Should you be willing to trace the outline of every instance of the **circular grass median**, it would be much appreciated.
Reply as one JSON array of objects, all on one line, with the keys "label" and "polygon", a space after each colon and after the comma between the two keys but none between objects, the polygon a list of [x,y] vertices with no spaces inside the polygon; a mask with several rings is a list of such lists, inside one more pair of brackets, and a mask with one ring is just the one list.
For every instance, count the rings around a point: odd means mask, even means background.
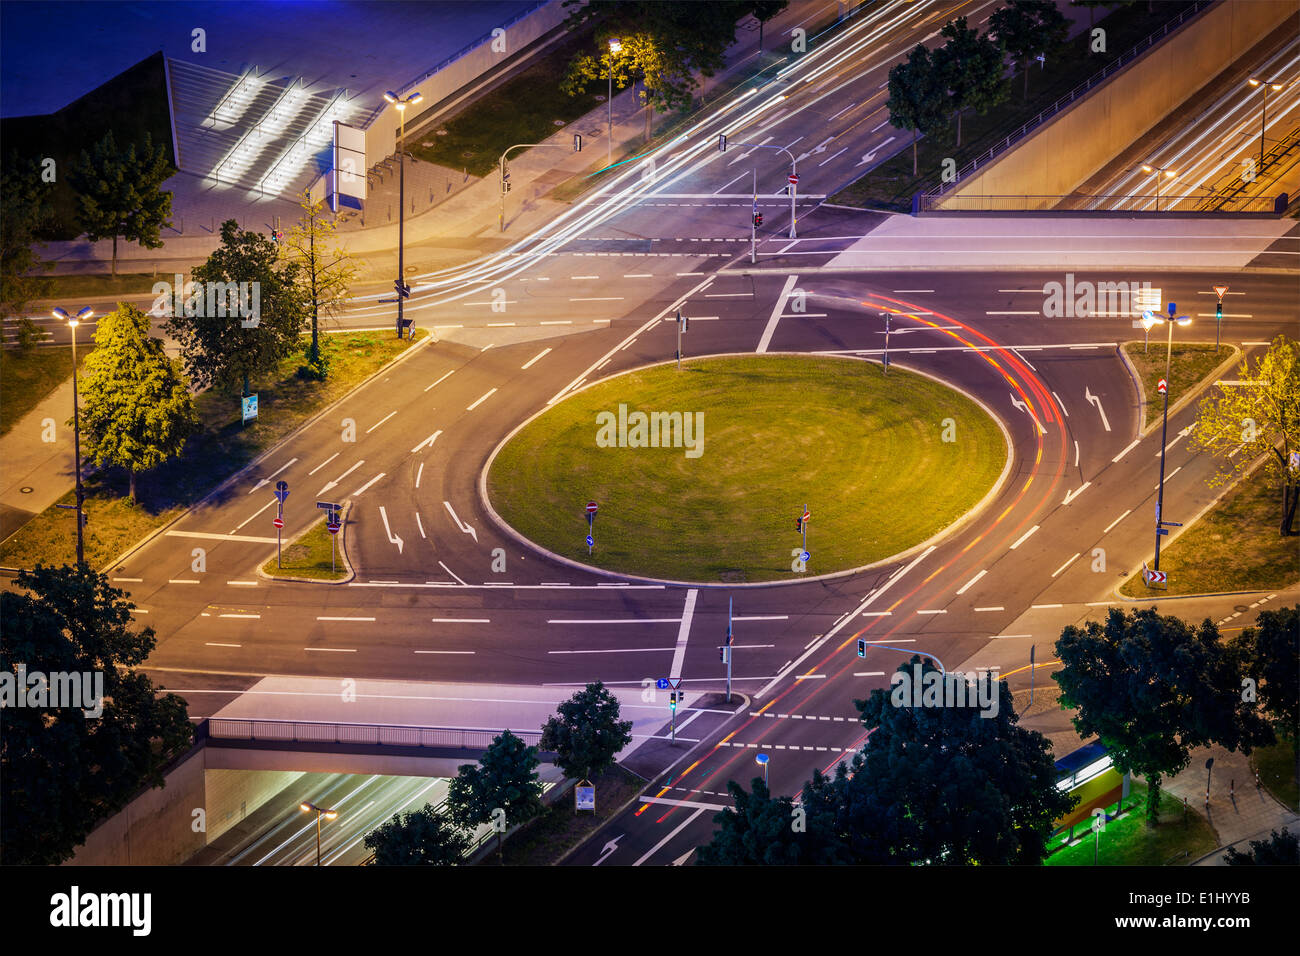
[{"label": "circular grass median", "polygon": [[[486,483],[490,503],[503,520],[543,549],[605,570],[674,580],[727,583],[785,580],[859,567],[904,551],[951,525],[984,497],[1000,476],[1009,454],[1000,426],[972,400],[928,378],[858,360],[799,356],[746,356],[704,359],[649,368],[600,382],[567,398],[525,425],[502,446],[490,463]],[[811,557],[803,574],[791,568],[802,540],[795,523],[805,503],[809,506],[808,547]],[[588,557],[584,505],[597,501],[593,551]]]}]

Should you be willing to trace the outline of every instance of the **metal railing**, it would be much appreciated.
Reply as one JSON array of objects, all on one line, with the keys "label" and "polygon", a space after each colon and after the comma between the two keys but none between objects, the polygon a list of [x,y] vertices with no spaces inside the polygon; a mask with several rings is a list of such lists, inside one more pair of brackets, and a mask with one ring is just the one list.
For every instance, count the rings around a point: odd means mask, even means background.
[{"label": "metal railing", "polygon": [[216,183],[221,183],[220,175],[223,168],[235,157],[251,136],[255,133],[260,137],[263,123],[268,117],[275,116],[282,103],[294,88],[303,84],[302,78],[298,78],[284,86],[280,94],[275,101],[254,126],[250,127],[221,162],[212,170],[212,177]]},{"label": "metal railing", "polygon": [[261,178],[258,184],[261,196],[265,196],[266,181],[273,175],[280,165],[305,143],[307,139],[316,129],[319,124],[324,120],[347,93],[347,89],[340,89],[311,123],[309,123],[306,130],[284,152]]},{"label": "metal railing", "polygon": [[[209,114],[213,122],[214,130],[218,119],[218,113],[228,100],[238,92],[249,79],[256,78],[257,67],[253,66],[243,73],[237,82],[222,98]],[[207,116],[200,125],[200,129],[206,129]]]},{"label": "metal railing", "polygon": [[[1084,211],[1099,215],[1110,213],[1139,211],[1156,213],[1154,206],[1157,200],[1156,194],[1064,195],[1001,195],[948,197],[938,194],[917,194],[913,212],[972,212],[1029,211],[1070,213]],[[1222,213],[1273,213],[1275,198],[1258,196],[1225,200],[1212,211]],[[1189,195],[1162,195],[1158,197],[1160,214],[1175,212],[1202,212],[1207,198],[1204,193]],[[1089,203],[1103,203],[1101,207],[1091,207]]]},{"label": "metal railing", "polygon": [[1012,133],[1001,139],[980,156],[971,160],[957,172],[957,179],[926,195],[941,195],[957,186],[966,176],[1008,150],[1035,129],[1054,116],[1081,96],[1109,78],[1168,35],[1170,31],[1179,27],[1188,19],[1209,7],[1215,0],[1196,0],[1193,4],[1164,25],[1162,29],[1155,31],[1088,79],[1071,90]]},{"label": "metal railing", "polygon": [[[210,739],[292,743],[359,744],[364,745],[437,748],[486,749],[502,731],[490,729],[447,728],[422,726],[228,718],[207,718],[206,735]],[[541,731],[510,731],[531,747],[540,744]]]}]

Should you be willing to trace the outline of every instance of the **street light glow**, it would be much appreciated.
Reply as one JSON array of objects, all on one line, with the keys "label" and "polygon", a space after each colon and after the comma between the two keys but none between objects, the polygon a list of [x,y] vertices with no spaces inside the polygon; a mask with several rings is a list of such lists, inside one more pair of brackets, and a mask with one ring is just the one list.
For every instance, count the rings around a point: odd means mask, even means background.
[{"label": "street light glow", "polygon": [[617,38],[610,38],[609,43],[609,49],[611,53],[619,53],[622,48],[621,41]]}]

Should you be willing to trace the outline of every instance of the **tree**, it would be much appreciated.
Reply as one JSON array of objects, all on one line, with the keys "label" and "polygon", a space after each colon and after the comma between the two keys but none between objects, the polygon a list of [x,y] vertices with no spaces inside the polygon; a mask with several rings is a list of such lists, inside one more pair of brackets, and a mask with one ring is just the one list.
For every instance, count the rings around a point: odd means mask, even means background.
[{"label": "tree", "polygon": [[989,30],[1013,59],[1021,63],[1025,75],[1024,96],[1027,99],[1029,61],[1039,54],[1047,55],[1058,51],[1068,38],[1068,22],[1052,0],[1010,0],[1008,6],[994,11],[989,18]]},{"label": "tree", "polygon": [[117,246],[119,237],[151,249],[162,247],[161,228],[170,226],[172,194],[161,189],[161,184],[173,174],[164,146],[153,149],[150,135],[146,134],[139,148],[133,143],[119,151],[111,129],[89,154],[84,150],[69,172],[69,182],[78,195],[78,220],[91,242],[111,237],[113,241],[112,275],[116,276]]},{"label": "tree", "polygon": [[374,853],[374,864],[382,866],[409,865],[453,866],[462,863],[471,841],[467,835],[450,823],[446,815],[436,810],[427,802],[421,809],[403,814],[397,814],[364,837],[363,844]]},{"label": "tree", "polygon": [[931,134],[941,129],[946,120],[947,102],[945,81],[930,51],[919,43],[906,60],[891,68],[888,79],[889,98],[886,104],[890,114],[890,122],[895,128],[913,131],[913,176],[917,175],[917,141],[920,134]]},{"label": "tree", "polygon": [[1153,827],[1157,823],[1161,776],[1177,774],[1188,765],[1191,748],[1213,744],[1248,753],[1255,744],[1272,742],[1271,730],[1252,705],[1241,700],[1241,658],[1220,641],[1217,629],[1207,618],[1197,630],[1175,616],[1159,616],[1154,608],[1129,612],[1111,607],[1105,622],[1065,627],[1055,648],[1063,667],[1052,676],[1061,687],[1061,707],[1078,709],[1072,723],[1082,738],[1099,737],[1119,771],[1145,776],[1148,783],[1147,822]]},{"label": "tree", "polygon": [[55,674],[90,674],[102,680],[101,714],[91,717],[97,707],[29,705],[4,707],[4,732],[0,739],[0,839],[6,864],[54,865],[67,860],[99,821],[123,808],[145,786],[163,786],[162,767],[190,746],[193,733],[182,698],[162,693],[139,668],[156,644],[153,628],[132,631],[131,602],[102,575],[84,566],[38,567],[16,575],[16,590],[0,592],[0,617],[5,622],[0,641],[0,672],[16,675],[23,664],[30,684],[34,672],[45,674],[52,689]]},{"label": "tree", "polygon": [[[1019,727],[1008,686],[986,674],[979,677],[986,706],[981,706],[974,690],[964,700],[945,700],[914,707],[897,676],[891,690],[877,689],[866,701],[855,701],[865,726],[874,728],[866,744],[848,767],[841,763],[832,786],[839,795],[839,829],[856,864],[1040,864],[1056,821],[1072,807],[1075,799],[1056,788],[1057,775],[1049,744],[1041,734]],[[913,681],[919,673],[923,687],[941,677],[938,667],[916,655],[898,671]]]},{"label": "tree", "polygon": [[34,161],[21,159],[16,153],[11,153],[0,176],[0,320],[8,323],[17,315],[17,335],[24,352],[44,335],[29,318],[20,315],[30,301],[47,295],[51,284],[42,274],[52,267],[41,260],[33,248],[37,234],[50,218],[49,186],[41,181],[40,167]]},{"label": "tree", "polygon": [[[806,805],[796,806],[789,796],[773,798],[762,778],[754,778],[751,793],[732,780],[727,785],[736,806],[722,810],[714,816],[716,828],[711,842],[698,850],[697,864],[707,866],[772,865],[821,865],[844,864],[851,862],[834,828],[834,816],[820,803],[812,813]],[[826,786],[826,778],[822,777],[819,785]]]},{"label": "tree", "polygon": [[494,738],[477,765],[467,764],[459,767],[457,776],[450,781],[447,799],[448,813],[456,825],[469,829],[490,823],[496,828],[498,853],[502,853],[502,842],[505,828],[525,822],[540,814],[544,808],[541,799],[542,788],[535,770],[538,765],[537,748],[528,746],[517,736],[506,730]]},{"label": "tree", "polygon": [[966,28],[966,17],[961,17],[946,24],[939,33],[948,41],[932,54],[950,98],[949,106],[955,113],[957,121],[956,146],[961,144],[961,116],[965,109],[972,108],[982,115],[1006,99],[1008,92],[1008,85],[1003,75],[1003,49],[987,35],[980,36],[977,30]]},{"label": "tree", "polygon": [[[233,218],[221,224],[221,245],[203,265],[193,268],[192,279],[204,285],[165,325],[166,332],[178,341],[188,376],[200,387],[211,385],[233,387],[241,382],[244,396],[250,395],[250,377],[271,371],[298,346],[309,306],[300,286],[298,263],[280,261],[276,243],[259,233],[241,230]],[[208,306],[216,299],[219,307],[225,301],[206,292],[245,281],[257,289],[258,312],[255,325],[235,314],[222,315]]]},{"label": "tree", "polygon": [[579,779],[589,779],[613,766],[617,755],[631,740],[631,721],[619,721],[620,707],[618,700],[599,681],[590,684],[557,707],[558,716],[549,717],[542,729],[540,749],[556,752],[556,764],[567,776]]},{"label": "tree", "polygon": [[136,501],[136,475],[180,454],[188,438],[200,425],[186,381],[175,363],[165,354],[162,340],[149,336],[151,318],[134,305],[120,302],[117,310],[99,318],[95,334],[95,349],[86,357],[81,388],[84,403],[82,432],[87,455],[100,465],[109,464],[128,469],[130,498]]},{"label": "tree", "polygon": [[330,246],[337,225],[332,215],[327,215],[324,197],[314,202],[306,190],[300,202],[304,214],[284,239],[287,260],[296,263],[311,322],[311,341],[306,354],[307,364],[313,377],[323,379],[327,373],[327,363],[320,353],[318,328],[320,318],[335,316],[345,304],[348,290],[357,270],[341,248]]},{"label": "tree", "polygon": [[1296,746],[1300,723],[1300,683],[1296,680],[1300,671],[1300,606],[1260,612],[1254,627],[1244,629],[1233,643],[1233,647],[1241,656],[1245,673],[1257,681],[1262,713],[1269,721],[1277,737],[1287,741],[1296,749],[1295,778],[1300,784],[1300,746]]},{"label": "tree", "polygon": [[1250,841],[1250,851],[1246,854],[1230,846],[1222,859],[1229,866],[1252,865],[1261,865],[1296,866],[1300,865],[1300,838],[1284,827],[1280,833],[1274,830],[1268,840]]},{"label": "tree", "polygon": [[1284,536],[1297,534],[1293,527],[1300,496],[1300,344],[1280,334],[1253,365],[1248,357],[1243,360],[1234,378],[1243,384],[1221,385],[1201,401],[1190,438],[1194,446],[1217,454],[1219,471],[1210,479],[1211,486],[1221,486],[1251,473],[1259,456],[1267,457],[1258,474],[1262,479],[1282,485],[1282,513],[1279,532]]}]

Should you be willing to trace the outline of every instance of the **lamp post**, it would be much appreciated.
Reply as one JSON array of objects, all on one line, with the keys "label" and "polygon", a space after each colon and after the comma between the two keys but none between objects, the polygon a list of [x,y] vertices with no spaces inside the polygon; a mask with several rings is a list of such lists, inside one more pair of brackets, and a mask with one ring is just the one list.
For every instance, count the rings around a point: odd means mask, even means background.
[{"label": "lamp post", "polygon": [[1165,532],[1163,514],[1163,485],[1165,472],[1168,404],[1168,381],[1171,367],[1172,335],[1174,325],[1187,326],[1192,322],[1189,316],[1175,316],[1176,304],[1170,301],[1168,309],[1169,319],[1154,315],[1149,309],[1143,313],[1143,324],[1147,328],[1163,323],[1168,325],[1166,370],[1164,379],[1165,385],[1163,409],[1160,463],[1156,512],[1156,528],[1153,570],[1159,571],[1159,566],[1161,539]]},{"label": "lamp post", "polygon": [[1266,124],[1267,92],[1271,89],[1276,92],[1283,88],[1283,84],[1276,78],[1265,80],[1253,76],[1247,80],[1250,86],[1261,88],[1263,95],[1261,114],[1260,172],[1262,173],[1264,163]]},{"label": "lamp post", "polygon": [[612,84],[613,62],[614,55],[621,51],[621,41],[617,38],[610,38],[608,44],[610,56],[609,58],[607,108],[608,112],[608,127],[607,166],[612,164]]},{"label": "lamp post", "polygon": [[1159,212],[1160,208],[1160,174],[1163,174],[1166,178],[1173,179],[1176,175],[1176,171],[1170,168],[1160,167],[1149,164],[1144,164],[1140,167],[1143,172],[1156,174],[1156,211]]},{"label": "lamp post", "polygon": [[763,769],[765,787],[768,787],[768,771],[769,755],[761,752],[756,755],[756,761]]},{"label": "lamp post", "polygon": [[302,812],[314,812],[316,816],[316,866],[321,866],[321,821],[322,815],[325,819],[334,820],[338,814],[336,810],[320,808],[309,802],[305,802],[299,805]]},{"label": "lamp post", "polygon": [[398,153],[399,157],[399,231],[397,279],[395,284],[397,293],[397,334],[400,339],[404,331],[403,310],[404,299],[407,295],[404,278],[404,114],[407,106],[419,103],[423,98],[422,94],[415,92],[404,98],[391,91],[386,91],[383,98],[388,102],[394,104],[399,113]]},{"label": "lamp post", "polygon": [[74,396],[74,460],[77,534],[76,539],[76,558],[78,566],[84,565],[84,493],[82,478],[79,445],[79,407],[76,350],[76,329],[80,322],[93,316],[94,312],[89,306],[78,311],[75,316],[70,316],[63,308],[55,308],[52,314],[57,318],[67,322],[71,331]]}]

